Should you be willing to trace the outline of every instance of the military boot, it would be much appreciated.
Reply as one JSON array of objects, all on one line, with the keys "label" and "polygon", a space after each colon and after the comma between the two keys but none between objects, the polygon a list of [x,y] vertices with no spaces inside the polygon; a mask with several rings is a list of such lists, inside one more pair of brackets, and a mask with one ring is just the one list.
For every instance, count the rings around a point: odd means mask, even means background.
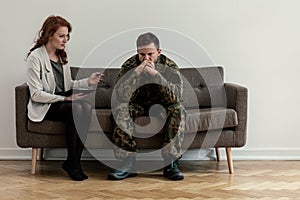
[{"label": "military boot", "polygon": [[135,163],[136,159],[135,156],[130,156],[122,160],[120,167],[120,168],[114,170],[108,174],[108,179],[111,180],[121,180],[126,178],[131,177],[137,176],[137,173],[131,173],[130,171],[133,167]]},{"label": "military boot", "polygon": [[184,178],[183,174],[180,171],[178,167],[179,163],[177,159],[176,161],[172,162],[168,166],[164,167],[163,174],[164,177],[166,177],[171,180],[183,180]]}]

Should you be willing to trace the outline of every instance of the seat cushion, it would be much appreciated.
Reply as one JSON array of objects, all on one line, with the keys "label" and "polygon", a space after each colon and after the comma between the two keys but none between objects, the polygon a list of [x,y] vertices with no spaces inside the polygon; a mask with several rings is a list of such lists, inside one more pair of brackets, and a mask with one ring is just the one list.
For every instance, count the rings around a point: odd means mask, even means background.
[{"label": "seat cushion", "polygon": [[[186,128],[186,133],[191,133],[203,131],[234,127],[238,125],[238,120],[236,110],[220,107],[215,108],[191,109],[187,109]],[[144,116],[136,119],[135,124],[136,122],[135,128],[137,133],[143,135],[152,135],[158,133],[164,126],[164,122],[154,117],[150,119],[149,117]],[[92,121],[90,131],[97,131],[101,130],[107,133],[111,133],[113,129],[111,121],[111,113],[110,109],[104,109],[96,110],[98,121]]]},{"label": "seat cushion", "polygon": [[41,122],[33,122],[30,120],[28,120],[27,127],[29,131],[37,133],[48,134],[64,134],[65,132],[65,123],[62,121],[56,121],[44,120]]},{"label": "seat cushion", "polygon": [[[90,125],[89,132],[111,132],[113,128],[112,129],[111,117],[110,119],[111,113],[111,109],[97,109],[93,111]],[[62,121],[56,121],[44,120],[41,122],[33,122],[29,120],[28,121],[27,127],[29,131],[37,133],[46,134],[64,134],[65,132],[65,123]]]},{"label": "seat cushion", "polygon": [[[234,127],[238,125],[238,120],[236,110],[219,107],[215,108],[193,109],[187,109],[186,128],[186,133],[193,133],[197,131],[202,131],[218,129]],[[111,117],[111,109],[96,109],[93,113],[90,127],[89,132],[99,132],[112,133],[113,127]],[[65,126],[64,122],[60,121],[55,121],[45,120],[41,122],[33,122],[29,120],[28,123],[28,130],[33,132],[47,134],[64,134],[65,130]],[[138,133],[144,135],[152,135],[158,133],[162,129],[163,125],[163,121],[159,120],[155,118],[141,117],[136,120],[136,124],[135,128]]]},{"label": "seat cushion", "polygon": [[[99,132],[112,133],[113,129],[112,118],[110,109],[96,109],[96,113],[97,117],[93,116],[92,118],[91,125],[89,131],[92,132]],[[135,122],[135,126],[136,132],[143,134],[149,134],[158,133],[162,128],[163,127],[163,123],[161,123],[161,121],[154,117],[150,119],[151,118],[144,116],[140,116],[142,117],[137,118]]]},{"label": "seat cushion", "polygon": [[229,109],[221,107],[217,107],[215,108],[211,108],[195,109],[187,110],[186,129],[185,133],[194,133],[197,131],[202,131],[220,129],[234,127],[238,125],[238,120],[236,111],[233,109]]},{"label": "seat cushion", "polygon": [[113,131],[113,126],[111,118],[111,109],[95,109],[92,115],[91,122],[89,130],[89,132],[103,132],[108,133]]}]

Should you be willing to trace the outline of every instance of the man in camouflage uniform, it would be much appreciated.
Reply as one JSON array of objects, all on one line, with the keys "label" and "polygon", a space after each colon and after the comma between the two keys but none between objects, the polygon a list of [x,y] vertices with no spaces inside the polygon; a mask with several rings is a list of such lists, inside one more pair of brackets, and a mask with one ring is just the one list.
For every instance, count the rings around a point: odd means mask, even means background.
[{"label": "man in camouflage uniform", "polygon": [[182,154],[181,144],[183,139],[183,135],[185,124],[185,111],[180,102],[182,92],[183,84],[178,67],[174,62],[161,53],[159,46],[159,40],[153,33],[146,33],[139,36],[137,40],[137,54],[127,60],[122,66],[118,76],[115,88],[115,92],[117,101],[113,107],[113,113],[115,124],[113,135],[113,142],[118,147],[114,149],[116,157],[122,159],[120,168],[109,173],[108,178],[112,180],[119,180],[136,175],[138,174],[129,172],[133,166],[135,161],[135,155],[137,151],[137,146],[134,137],[134,120],[140,116],[149,115],[149,110],[152,105],[159,104],[165,108],[165,112],[159,112],[154,114],[166,123],[162,130],[164,140],[164,144],[162,150],[162,155],[166,166],[164,169],[163,175],[171,180],[182,180],[184,177],[178,168],[178,159]]}]

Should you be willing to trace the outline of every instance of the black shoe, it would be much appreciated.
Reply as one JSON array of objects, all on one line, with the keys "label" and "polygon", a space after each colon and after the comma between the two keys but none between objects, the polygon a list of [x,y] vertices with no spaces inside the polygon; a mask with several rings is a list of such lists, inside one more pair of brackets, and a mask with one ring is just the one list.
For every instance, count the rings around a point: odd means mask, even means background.
[{"label": "black shoe", "polygon": [[88,179],[88,176],[84,173],[82,169],[80,169],[79,172],[81,176],[85,179]]},{"label": "black shoe", "polygon": [[178,161],[174,161],[176,162],[173,162],[169,165],[164,168],[163,172],[163,176],[168,178],[168,179],[176,181],[177,180],[183,180],[184,178],[183,174],[180,171],[178,167]]},{"label": "black shoe", "polygon": [[126,178],[133,177],[137,176],[137,173],[133,173],[129,172],[131,170],[135,163],[136,159],[134,156],[129,156],[122,161],[121,166],[119,169],[116,169],[109,173],[108,175],[108,179],[111,180],[121,180]]},{"label": "black shoe", "polygon": [[85,179],[81,174],[81,170],[79,169],[75,169],[70,166],[67,162],[64,162],[62,165],[62,167],[67,173],[72,180],[77,181],[83,181]]}]

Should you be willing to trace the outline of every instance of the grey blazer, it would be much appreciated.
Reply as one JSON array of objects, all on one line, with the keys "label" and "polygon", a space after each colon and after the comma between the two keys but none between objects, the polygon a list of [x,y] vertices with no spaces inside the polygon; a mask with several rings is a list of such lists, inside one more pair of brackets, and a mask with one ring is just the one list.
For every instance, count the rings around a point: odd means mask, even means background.
[{"label": "grey blazer", "polygon": [[[39,122],[43,120],[52,102],[64,101],[65,96],[56,95],[54,94],[56,85],[50,61],[48,54],[46,50],[45,46],[43,46],[34,50],[27,59],[27,65],[26,63],[27,71],[27,83],[29,87],[30,93],[30,97],[28,105],[28,118],[35,122]],[[64,83],[65,90],[69,90],[71,88],[89,88],[87,80],[88,78],[75,81],[71,77],[70,65],[63,65]]]}]

